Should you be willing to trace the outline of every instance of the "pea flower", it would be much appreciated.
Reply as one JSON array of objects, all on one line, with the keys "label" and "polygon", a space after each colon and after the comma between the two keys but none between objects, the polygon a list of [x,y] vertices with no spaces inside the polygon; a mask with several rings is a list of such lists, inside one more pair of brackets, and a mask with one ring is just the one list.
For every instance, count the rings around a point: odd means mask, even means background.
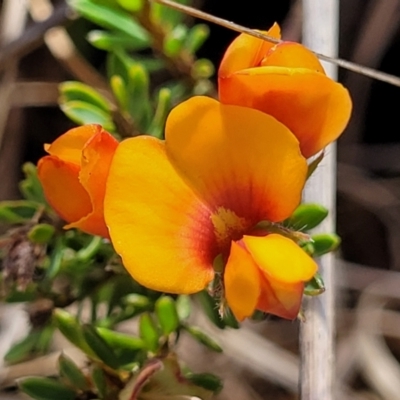
[{"label": "pea flower", "polygon": [[42,157],[38,162],[38,176],[42,184],[45,196],[48,202],[60,216],[68,223],[65,228],[78,228],[87,233],[108,237],[108,231],[104,219],[103,206],[107,176],[114,153],[118,145],[118,141],[100,126],[92,124],[83,126],[70,130],[58,138],[51,144],[45,144],[45,150],[49,155]]},{"label": "pea flower", "polygon": [[[222,103],[254,108],[273,116],[288,127],[299,140],[302,154],[307,158],[317,153],[330,143],[338,138],[345,128],[349,120],[352,106],[348,91],[340,84],[327,77],[323,68],[314,54],[298,43],[286,42],[275,44],[242,33],[230,45],[226,51],[220,65],[218,74],[219,96]],[[270,30],[264,33],[275,38],[280,39],[280,28],[276,23]]]},{"label": "pea flower", "polygon": [[[203,290],[217,274],[222,277],[226,301],[239,321],[249,316],[257,309],[291,319],[297,317],[305,283],[316,273],[316,263],[293,241],[279,234],[261,230],[256,226],[260,221],[279,222],[289,217],[299,203],[307,172],[306,160],[300,153],[298,141],[286,127],[271,116],[250,108],[224,105],[213,99],[200,96],[185,101],[173,109],[166,122],[166,142],[147,136],[126,139],[118,146],[110,169],[105,200],[105,216],[115,250],[119,253],[127,270],[140,284],[155,290],[173,293],[193,293]],[[213,261],[224,260],[224,266],[221,271]]]}]

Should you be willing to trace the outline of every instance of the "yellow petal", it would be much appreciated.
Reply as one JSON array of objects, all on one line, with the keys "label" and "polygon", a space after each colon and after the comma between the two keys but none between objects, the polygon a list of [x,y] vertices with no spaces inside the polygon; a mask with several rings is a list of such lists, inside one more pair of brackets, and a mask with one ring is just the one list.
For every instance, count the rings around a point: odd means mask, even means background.
[{"label": "yellow petal", "polygon": [[105,224],[104,217],[104,210],[103,206],[106,186],[109,170],[114,153],[118,145],[118,141],[109,133],[101,129],[101,130],[89,139],[85,144],[81,152],[81,168],[79,178],[82,185],[87,192],[90,198],[92,206],[91,212],[79,220],[68,225],[66,228],[78,228],[85,232],[95,235],[99,235],[104,237],[108,237],[108,230]]},{"label": "yellow petal", "polygon": [[273,116],[289,128],[299,140],[302,154],[307,158],[315,154],[340,136],[349,121],[352,106],[348,91],[340,84],[332,80],[323,74],[308,69],[298,68],[272,67],[259,67],[240,71],[227,78],[220,79],[219,90],[220,99],[222,103],[254,108]]},{"label": "yellow petal", "polygon": [[270,278],[279,282],[291,284],[308,281],[313,277],[317,270],[317,263],[308,255],[295,243],[289,239],[277,234],[270,234],[262,237],[252,236],[244,236],[243,241],[247,249],[260,269]]},{"label": "yellow petal", "polygon": [[196,196],[177,174],[165,154],[164,142],[147,136],[124,140],[117,148],[111,166],[107,186],[105,201],[105,216],[111,239],[117,253],[121,255],[124,265],[134,279],[146,287],[156,290],[174,293],[191,293],[202,290],[213,279],[214,273],[212,263],[217,254],[210,215],[210,211]]},{"label": "yellow petal", "polygon": [[68,131],[59,137],[50,145],[45,145],[45,150],[51,155],[55,156],[64,161],[79,165],[81,162],[82,150],[86,142],[94,135],[103,129],[100,125],[93,124],[89,125],[86,125],[75,128]]},{"label": "yellow petal", "polygon": [[232,242],[231,247],[230,254],[225,268],[224,277],[225,296],[229,306],[236,318],[240,321],[247,317],[251,316],[255,310],[260,293],[260,274],[256,265],[248,252],[236,242]]},{"label": "yellow petal", "polygon": [[166,124],[166,147],[168,156],[181,175],[217,214],[221,208],[232,211],[237,217],[256,223],[262,220],[281,221],[290,215],[299,202],[306,175],[306,161],[300,154],[298,142],[287,128],[272,117],[256,110],[248,108],[224,105],[210,98],[198,96],[181,103],[171,111]]},{"label": "yellow petal", "polygon": [[91,210],[91,203],[88,194],[79,182],[79,166],[68,162],[63,161],[54,156],[45,156],[38,161],[38,176],[41,182],[45,196],[48,202],[60,216],[63,219],[68,222],[76,221],[88,214]]},{"label": "yellow petal", "polygon": [[[259,65],[266,54],[274,45],[274,44],[265,40],[259,39],[247,34],[240,34],[230,45],[226,51],[220,65],[218,75],[220,77],[226,77],[239,70],[257,66]],[[275,23],[268,31],[262,31],[260,32],[277,39],[280,39],[280,29],[279,25]]]}]

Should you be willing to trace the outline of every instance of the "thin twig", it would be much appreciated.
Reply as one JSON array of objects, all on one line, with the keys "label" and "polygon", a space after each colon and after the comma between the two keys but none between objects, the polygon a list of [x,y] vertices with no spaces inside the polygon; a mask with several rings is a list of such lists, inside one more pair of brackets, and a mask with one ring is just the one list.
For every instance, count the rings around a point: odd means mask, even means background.
[{"label": "thin twig", "polygon": [[[271,37],[260,32],[221,18],[212,15],[189,6],[183,5],[170,0],[149,0],[170,7],[197,18],[205,20],[238,32],[243,33],[277,44],[284,42],[282,41]],[[400,77],[399,77],[351,62],[343,59],[327,56],[317,52],[313,52],[319,59],[336,65],[340,67],[360,74],[396,86],[400,87]]]}]

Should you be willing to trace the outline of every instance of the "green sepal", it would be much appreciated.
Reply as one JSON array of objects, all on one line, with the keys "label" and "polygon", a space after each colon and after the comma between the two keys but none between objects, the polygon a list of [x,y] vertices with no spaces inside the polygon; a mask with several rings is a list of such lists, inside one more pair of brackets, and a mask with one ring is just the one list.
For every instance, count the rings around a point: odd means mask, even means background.
[{"label": "green sepal", "polygon": [[305,284],[304,293],[305,295],[312,296],[316,296],[321,294],[325,291],[325,287],[324,282],[320,274],[316,273],[312,279]]},{"label": "green sepal", "polygon": [[222,352],[223,350],[219,344],[213,339],[211,338],[199,328],[194,326],[188,325],[182,325],[183,329],[187,332],[195,339],[200,343],[204,345],[211,350],[215,351],[216,352]]},{"label": "green sepal", "polygon": [[69,119],[80,125],[91,124],[100,124],[105,130],[109,131],[114,132],[116,128],[112,120],[110,113],[106,112],[98,107],[86,102],[78,100],[74,100],[59,104],[61,105],[59,106]]},{"label": "green sepal", "polygon": [[163,50],[165,55],[172,58],[177,57],[180,53],[184,45],[187,36],[188,30],[187,25],[179,24],[166,34],[164,39],[163,46]]},{"label": "green sepal", "polygon": [[85,341],[92,350],[100,360],[113,369],[118,369],[120,364],[118,358],[113,350],[103,338],[99,334],[94,326],[86,324],[82,328],[83,336]]},{"label": "green sepal", "polygon": [[148,134],[161,139],[164,137],[164,130],[166,119],[168,115],[171,108],[171,93],[170,89],[166,88],[162,88],[158,93],[157,106],[153,119],[150,124],[146,132]]},{"label": "green sepal", "polygon": [[77,11],[80,15],[102,27],[105,28],[122,32],[131,37],[137,41],[141,41],[148,46],[150,43],[150,37],[146,30],[139,24],[136,21],[130,14],[119,8],[116,3],[115,6],[99,3],[94,0],[68,0],[71,7]]},{"label": "green sepal", "polygon": [[58,364],[60,375],[66,382],[70,386],[78,389],[84,391],[89,390],[90,386],[85,376],[82,372],[80,368],[74,363],[72,359],[67,356],[62,352],[58,360]]},{"label": "green sepal", "polygon": [[114,95],[118,103],[118,105],[122,111],[127,112],[129,99],[128,94],[125,83],[121,76],[117,75],[115,75],[111,77],[110,81],[110,85]]},{"label": "green sepal", "polygon": [[175,302],[170,296],[162,296],[156,301],[155,306],[155,313],[156,315],[163,334],[167,336],[178,329],[180,323]]},{"label": "green sepal", "polygon": [[40,206],[41,205],[33,201],[27,200],[17,200],[13,201],[0,201],[0,222],[8,224],[17,224],[26,222],[30,221],[34,217]]},{"label": "green sepal", "polygon": [[197,52],[207,39],[209,37],[210,31],[209,27],[205,24],[196,24],[190,29],[188,33],[184,44],[184,48],[191,54],[193,54]]},{"label": "green sepal", "polygon": [[55,230],[54,226],[45,223],[41,223],[36,225],[29,230],[28,235],[29,240],[35,243],[41,244],[45,244],[49,243],[53,236],[54,236]]},{"label": "green sepal", "polygon": [[215,72],[215,68],[213,64],[210,60],[203,58],[204,59],[199,59],[194,62],[191,73],[192,77],[197,80],[204,79],[209,79]]},{"label": "green sepal", "polygon": [[55,309],[53,312],[53,320],[55,325],[66,338],[73,344],[79,348],[90,357],[96,357],[95,352],[90,348],[85,339],[83,333],[82,327],[76,318],[67,312],[61,309]]},{"label": "green sepal", "polygon": [[313,255],[317,257],[321,256],[334,250],[340,245],[341,241],[340,237],[333,233],[329,234],[316,234],[311,237],[312,241],[312,245],[314,249]]},{"label": "green sepal", "polygon": [[323,150],[309,165],[308,163],[308,169],[306,179],[309,179],[310,177],[315,171],[324,157],[325,153]]},{"label": "green sepal", "polygon": [[19,184],[19,188],[21,192],[25,199],[37,202],[43,204],[47,204],[45,198],[43,191],[42,186],[37,174],[37,167],[32,163],[28,162],[24,163],[22,168],[25,178]]},{"label": "green sepal", "polygon": [[175,302],[178,315],[180,321],[183,321],[190,317],[191,311],[191,300],[189,295],[179,295]]},{"label": "green sepal", "polygon": [[210,373],[202,373],[194,374],[190,373],[185,375],[185,377],[188,381],[209,391],[211,391],[215,394],[217,394],[223,389],[223,385],[222,380],[218,377]]},{"label": "green sepal", "polygon": [[207,292],[203,290],[195,295],[195,297],[201,305],[205,313],[211,322],[219,328],[224,329],[226,325],[224,321],[222,320],[220,315],[218,311],[218,304]]},{"label": "green sepal", "polygon": [[90,86],[80,82],[76,81],[67,81],[60,84],[59,88],[61,96],[60,101],[62,103],[66,103],[72,101],[81,101],[89,104],[107,113],[110,113],[111,108],[108,100],[104,97],[96,90]]},{"label": "green sepal", "polygon": [[45,377],[29,377],[18,380],[18,385],[21,391],[28,395],[32,398],[36,400],[75,400],[76,396],[76,392],[67,386],[53,379]]},{"label": "green sepal", "polygon": [[306,203],[298,206],[291,216],[285,221],[285,225],[289,227],[294,230],[307,231],[316,227],[327,217],[329,212],[327,208],[323,207],[322,205],[311,203]]},{"label": "green sepal", "polygon": [[158,329],[153,320],[151,315],[148,313],[144,313],[140,316],[139,323],[139,334],[145,343],[146,347],[149,351],[156,352],[160,345],[159,341],[160,337]]}]

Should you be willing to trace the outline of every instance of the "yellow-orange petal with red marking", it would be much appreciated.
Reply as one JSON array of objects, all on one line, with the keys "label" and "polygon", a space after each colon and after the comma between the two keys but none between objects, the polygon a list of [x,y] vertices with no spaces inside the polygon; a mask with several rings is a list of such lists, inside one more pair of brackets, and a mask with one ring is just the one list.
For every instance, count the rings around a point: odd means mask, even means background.
[{"label": "yellow-orange petal with red marking", "polygon": [[[255,37],[247,34],[241,34],[235,38],[226,51],[220,65],[218,73],[218,77],[226,77],[239,70],[258,66],[267,53],[275,44]],[[280,40],[280,29],[279,25],[275,23],[268,31],[261,31],[261,33]]]},{"label": "yellow-orange petal with red marking", "polygon": [[315,54],[302,45],[298,43],[285,41],[274,46],[269,50],[261,61],[260,66],[281,66],[289,68],[305,68],[325,74],[324,69]]},{"label": "yellow-orange petal with red marking", "polygon": [[264,274],[260,271],[261,276],[260,280],[261,292],[256,308],[261,311],[268,313],[287,319],[295,319],[298,315],[301,305],[304,288],[304,283],[301,282],[292,284],[282,283],[274,280]]},{"label": "yellow-orange petal with red marking", "polygon": [[219,88],[220,99],[222,103],[253,108],[273,116],[289,128],[299,140],[302,154],[307,158],[315,154],[340,136],[349,121],[352,105],[348,91],[341,85],[323,74],[308,69],[277,67],[270,66],[254,68],[243,70],[231,75],[227,78],[220,79]]},{"label": "yellow-orange petal with red marking", "polygon": [[193,293],[204,289],[214,276],[212,264],[217,253],[210,216],[211,212],[178,175],[166,156],[164,142],[148,136],[143,136],[125,140],[117,147],[111,167],[108,180],[105,201],[105,216],[111,239],[117,253],[121,255],[124,265],[135,280],[151,289],[173,293]]},{"label": "yellow-orange petal with red marking", "polygon": [[184,179],[217,214],[222,208],[254,224],[262,220],[279,221],[288,217],[299,203],[307,171],[306,161],[300,152],[298,141],[288,129],[274,118],[261,112],[249,108],[225,105],[211,98],[196,96],[180,104],[171,111],[166,124],[166,148],[168,157]]},{"label": "yellow-orange petal with red marking", "polygon": [[65,228],[78,228],[86,232],[104,237],[108,237],[108,229],[105,224],[104,215],[104,209],[103,205],[104,201],[106,186],[109,170],[118,142],[114,137],[104,130],[100,129],[94,136],[90,137],[84,145],[81,151],[81,167],[79,177],[80,182],[90,197],[92,208],[91,212],[80,219],[67,225]]},{"label": "yellow-orange petal with red marking", "polygon": [[228,304],[235,317],[240,321],[252,315],[256,308],[260,294],[260,274],[257,266],[254,262],[251,256],[245,249],[235,242],[232,241],[230,253],[224,272],[224,280],[225,296]]},{"label": "yellow-orange petal with red marking", "polygon": [[64,161],[79,165],[81,164],[82,150],[88,140],[96,134],[101,132],[103,130],[101,126],[96,124],[90,124],[71,129],[57,138],[53,143],[44,145],[46,152]]},{"label": "yellow-orange petal with red marking", "polygon": [[243,241],[247,250],[251,255],[258,266],[268,277],[279,282],[289,284],[294,284],[300,282],[305,282],[311,279],[317,271],[317,263],[295,243],[291,240],[278,234],[270,234],[266,236],[244,236]]},{"label": "yellow-orange petal with red marking", "polygon": [[75,221],[79,219],[84,215],[90,213],[92,209],[90,199],[87,193],[79,182],[79,166],[62,160],[54,156],[45,156],[38,161],[38,176],[41,182],[45,196],[48,202],[60,216],[64,221]]}]

